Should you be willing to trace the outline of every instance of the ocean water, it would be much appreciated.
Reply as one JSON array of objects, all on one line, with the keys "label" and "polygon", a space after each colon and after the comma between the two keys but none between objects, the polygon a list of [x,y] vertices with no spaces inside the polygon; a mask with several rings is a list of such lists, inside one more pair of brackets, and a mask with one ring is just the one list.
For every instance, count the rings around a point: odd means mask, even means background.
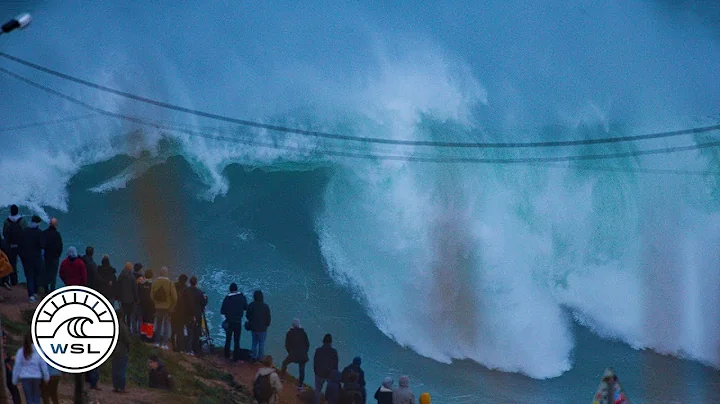
[{"label": "ocean water", "polygon": [[[430,391],[437,403],[589,402],[605,367],[614,366],[633,403],[720,403],[720,256],[717,252],[720,230],[716,149],[593,162],[581,166],[445,164],[368,161],[322,155],[325,149],[387,154],[509,158],[626,152],[715,141],[717,133],[641,142],[554,149],[450,150],[337,142],[238,127],[168,111],[83,88],[2,60],[1,66],[104,109],[229,137],[303,149],[294,151],[163,131],[87,114],[87,110],[0,75],[4,102],[0,111],[0,207],[18,202],[26,212],[59,217],[67,246],[93,244],[100,254],[108,252],[117,268],[126,260],[197,275],[211,299],[211,319],[218,342],[221,338],[217,308],[230,281],[249,292],[261,287],[274,313],[268,351],[281,360],[284,333],[293,318],[300,317],[315,346],[327,331],[334,334],[343,364],[362,355],[371,394],[385,375],[410,375],[415,392]],[[10,16],[27,9],[36,17],[30,29],[0,37],[2,51],[117,88],[216,113],[303,128],[390,139],[456,141],[541,141],[618,136],[717,123],[720,103],[717,5],[701,2],[632,1],[615,3],[545,1],[529,5],[519,1],[385,4],[327,3],[274,5],[196,2],[175,6],[163,1],[110,3],[15,1],[2,5]],[[82,116],[76,120],[24,129],[2,130],[19,125]],[[646,173],[642,169],[686,170],[679,174]]]}]

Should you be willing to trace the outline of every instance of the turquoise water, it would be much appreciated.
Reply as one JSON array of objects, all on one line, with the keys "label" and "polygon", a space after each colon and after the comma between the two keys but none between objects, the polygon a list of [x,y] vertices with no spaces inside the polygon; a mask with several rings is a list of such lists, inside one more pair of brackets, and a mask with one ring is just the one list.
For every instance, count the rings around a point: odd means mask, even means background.
[{"label": "turquoise water", "polygon": [[[194,195],[203,188],[201,182],[182,158],[172,158],[166,163],[153,168],[122,190],[101,194],[86,191],[128,164],[128,159],[119,159],[85,168],[69,184],[70,205],[67,213],[57,212],[66,244],[80,246],[92,243],[99,253],[109,253],[116,267],[126,260],[145,262],[146,267],[156,268],[166,263],[176,277],[181,272],[200,276],[200,285],[210,296],[210,318],[216,343],[223,341],[217,310],[228,283],[236,282],[247,292],[261,287],[273,311],[273,321],[268,340],[268,352],[278,358],[283,358],[284,333],[295,316],[300,318],[315,346],[326,332],[334,334],[342,363],[349,363],[355,355],[362,355],[370,390],[387,375],[409,374],[415,392],[428,391],[441,403],[475,403],[480,402],[521,403],[542,400],[572,403],[589,402],[604,367],[614,365],[633,402],[662,403],[717,402],[720,398],[720,378],[717,371],[692,362],[632,349],[620,342],[602,339],[582,326],[573,325],[571,331],[577,343],[571,355],[572,369],[559,377],[547,380],[535,380],[522,375],[493,371],[467,360],[444,364],[423,357],[399,345],[378,330],[350,287],[339,286],[327,273],[319,250],[314,221],[321,207],[323,191],[333,173],[327,169],[298,172],[268,172],[232,165],[225,170],[231,184],[227,195],[211,203],[199,201]],[[161,257],[151,251],[142,230],[147,224],[163,229],[159,243],[169,246],[170,255]],[[138,197],[148,185],[156,187],[161,203],[138,212]],[[249,334],[242,337],[243,346],[250,345]],[[427,334],[436,332],[428,325]]]}]

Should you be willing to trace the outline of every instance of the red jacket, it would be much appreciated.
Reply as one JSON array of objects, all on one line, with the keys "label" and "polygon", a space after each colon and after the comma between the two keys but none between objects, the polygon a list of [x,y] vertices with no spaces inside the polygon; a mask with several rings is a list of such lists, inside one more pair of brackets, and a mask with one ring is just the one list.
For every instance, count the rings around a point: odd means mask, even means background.
[{"label": "red jacket", "polygon": [[84,262],[79,258],[72,259],[68,258],[62,261],[59,272],[60,277],[66,286],[87,286],[87,271]]}]

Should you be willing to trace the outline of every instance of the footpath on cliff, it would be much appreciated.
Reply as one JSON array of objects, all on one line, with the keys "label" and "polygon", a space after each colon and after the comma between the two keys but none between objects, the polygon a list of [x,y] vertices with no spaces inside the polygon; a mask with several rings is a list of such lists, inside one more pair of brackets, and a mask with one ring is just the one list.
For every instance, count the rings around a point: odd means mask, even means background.
[{"label": "footpath on cliff", "polygon": [[[222,347],[216,348],[212,352],[199,357],[163,350],[133,338],[127,372],[127,385],[125,394],[114,393],[111,382],[110,360],[101,366],[100,390],[90,390],[86,383],[85,389],[86,395],[84,403],[114,404],[141,403],[151,404],[160,403],[172,404],[197,403],[207,404],[216,403],[253,403],[252,394],[252,383],[259,366],[245,362],[230,362],[222,357]],[[30,322],[38,303],[28,303],[27,292],[23,285],[17,285],[11,291],[1,290],[0,295],[0,319],[2,319],[2,329],[7,336],[6,355],[14,355],[21,344],[23,336],[30,330]],[[148,358],[152,355],[157,355],[173,377],[174,387],[172,391],[148,388]],[[279,403],[283,404],[312,402],[312,391],[307,385],[304,390],[298,392],[296,379],[289,375],[281,376],[283,383],[283,389],[279,396]],[[60,403],[74,403],[74,375],[63,373],[60,385]]]}]

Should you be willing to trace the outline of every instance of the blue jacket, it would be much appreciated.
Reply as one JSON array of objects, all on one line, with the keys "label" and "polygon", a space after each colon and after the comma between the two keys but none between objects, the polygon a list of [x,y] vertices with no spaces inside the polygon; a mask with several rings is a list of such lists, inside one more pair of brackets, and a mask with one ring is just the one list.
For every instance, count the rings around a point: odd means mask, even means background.
[{"label": "blue jacket", "polygon": [[247,308],[247,301],[244,295],[240,292],[234,292],[227,295],[224,299],[221,308],[221,314],[225,316],[226,320],[231,323],[241,323],[244,313]]}]

